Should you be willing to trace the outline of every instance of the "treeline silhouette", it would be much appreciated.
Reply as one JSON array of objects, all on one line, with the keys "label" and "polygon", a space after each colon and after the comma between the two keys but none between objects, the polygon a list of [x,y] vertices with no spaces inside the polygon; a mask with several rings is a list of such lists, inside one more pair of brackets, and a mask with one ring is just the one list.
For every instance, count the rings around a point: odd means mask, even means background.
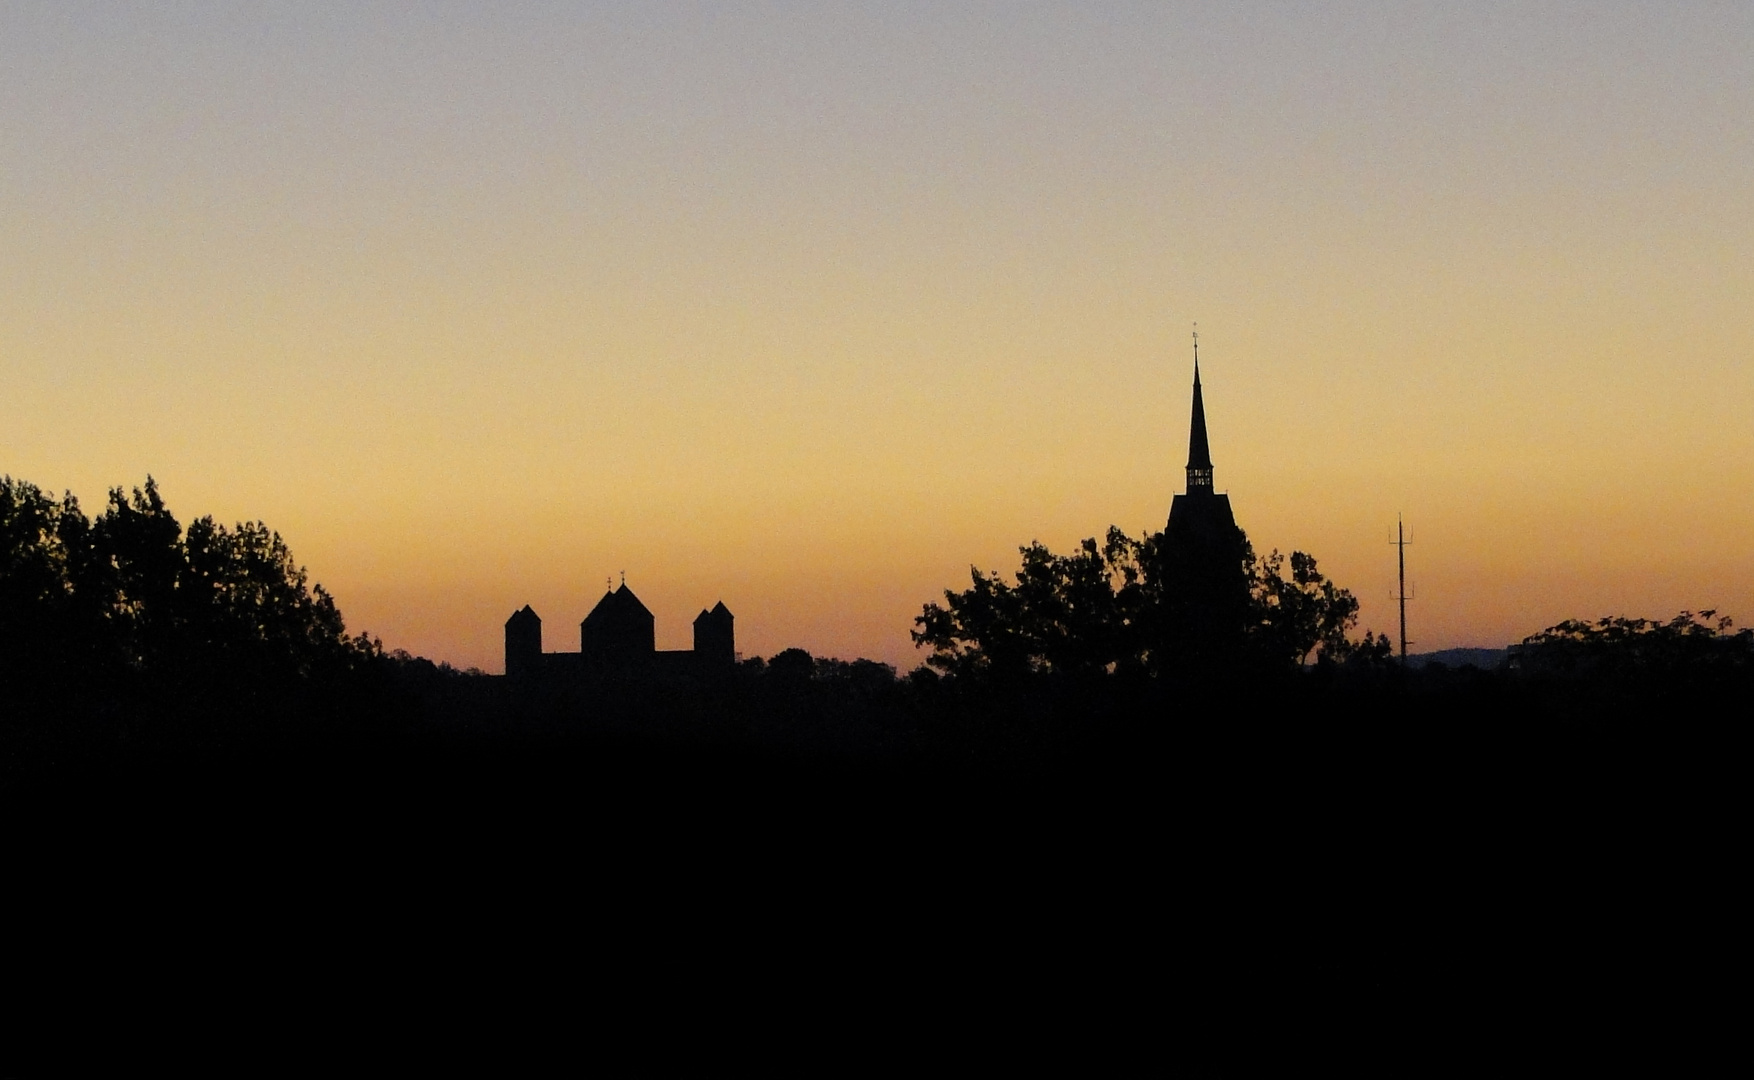
[{"label": "treeline silhouette", "polygon": [[204,516],[182,527],[151,478],[130,492],[113,488],[100,515],[86,516],[76,498],[0,477],[0,700],[11,767],[94,747],[210,750],[259,738],[421,740],[615,739],[890,762],[1055,766],[1080,746],[1163,736],[1224,738],[1224,730],[1280,716],[1335,737],[1367,720],[1410,725],[1427,716],[1520,743],[1565,723],[1604,731],[1656,724],[1649,707],[1692,708],[1695,718],[1754,687],[1754,634],[1707,610],[1662,622],[1624,618],[1565,622],[1526,638],[1498,670],[1400,669],[1385,634],[1356,634],[1359,604],[1305,553],[1256,555],[1243,532],[1194,545],[1156,533],[1134,538],[1115,527],[1061,555],[1036,542],[1020,549],[1020,568],[1010,575],[973,569],[969,587],[926,605],[911,632],[927,663],[903,676],[886,664],[812,657],[801,648],[739,662],[731,678],[527,687],[411,656],[349,631],[332,597],[299,567],[284,540],[260,521],[228,527]]},{"label": "treeline silhouette", "polygon": [[311,585],[281,536],[259,522],[224,526],[205,516],[183,527],[166,505],[152,477],[129,493],[113,488],[102,513],[89,518],[71,493],[57,498],[26,482],[0,476],[0,707],[7,717],[4,737],[14,760],[125,746],[203,750],[321,724],[329,735],[347,735],[345,720],[370,724],[373,711],[386,705],[384,656],[378,642],[347,632],[341,613],[322,585]]},{"label": "treeline silhouette", "polygon": [[[76,805],[101,816],[101,834],[179,798],[192,806],[177,825],[139,834],[140,851],[178,830],[227,828],[226,851],[313,834],[325,861],[347,852],[355,873],[413,851],[438,871],[410,912],[455,888],[459,866],[501,890],[498,927],[522,925],[531,896],[612,903],[629,882],[660,882],[603,925],[659,924],[656,941],[699,923],[674,897],[711,896],[713,917],[681,939],[704,952],[759,926],[758,940],[864,941],[900,954],[948,934],[984,977],[1041,993],[1046,972],[1085,965],[1074,984],[1127,1030],[1154,1031],[1160,1012],[1213,1019],[1217,1048],[1200,1060],[1232,1064],[1259,1037],[1249,1018],[1330,998],[1375,1024],[1418,1025],[1421,993],[1488,979],[1494,1002],[1550,992],[1622,994],[1651,960],[1624,932],[1627,868],[1663,863],[1670,882],[1715,821],[1731,820],[1730,745],[1754,686],[1754,636],[1707,611],[1662,621],[1621,618],[1562,623],[1520,642],[1501,668],[1400,668],[1382,634],[1357,634],[1358,602],[1304,553],[1256,555],[1242,533],[1194,539],[1109,531],[1064,555],[1031,543],[1013,573],[972,570],[969,586],[924,607],[912,631],[927,660],[913,671],[786,650],[710,679],[514,681],[390,651],[356,632],[265,524],[178,523],[151,478],[88,517],[75,498],[0,479],[0,784],[16,836]],[[567,905],[521,946],[543,956],[579,914]],[[1120,958],[1151,977],[1109,979],[1088,957]],[[478,909],[427,933],[447,941]]]}]

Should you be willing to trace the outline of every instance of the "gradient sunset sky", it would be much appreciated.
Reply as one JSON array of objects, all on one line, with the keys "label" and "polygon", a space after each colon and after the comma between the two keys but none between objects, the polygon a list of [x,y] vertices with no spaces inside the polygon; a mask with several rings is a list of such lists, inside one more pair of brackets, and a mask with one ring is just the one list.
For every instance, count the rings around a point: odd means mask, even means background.
[{"label": "gradient sunset sky", "polygon": [[543,614],[548,648],[577,648],[577,622],[621,570],[657,616],[659,648],[687,648],[693,614],[723,598],[747,655],[786,647],[914,665],[910,619],[976,565],[1013,570],[1018,544],[1162,527],[1186,457],[1191,324],[1197,321],[1217,480],[1258,550],[1304,548],[1363,601],[1363,626],[1393,630],[1394,521],[1407,514],[1415,649],[1505,644],[1564,618],[1711,608],[1754,619],[1754,4],[1512,4],[97,4],[10,2],[0,9],[0,470],[101,507],[105,489],[154,475],[178,515],[265,520],[335,595],[352,627],[431,658],[500,670],[502,621],[525,602]]}]

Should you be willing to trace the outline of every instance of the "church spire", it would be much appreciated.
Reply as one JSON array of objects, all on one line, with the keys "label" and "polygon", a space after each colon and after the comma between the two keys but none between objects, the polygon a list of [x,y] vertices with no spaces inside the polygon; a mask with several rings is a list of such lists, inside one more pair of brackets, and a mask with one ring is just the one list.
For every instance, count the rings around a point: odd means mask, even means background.
[{"label": "church spire", "polygon": [[1198,363],[1198,339],[1196,330],[1194,334],[1195,364],[1190,432],[1189,456],[1186,468],[1187,474],[1187,488],[1190,495],[1197,492],[1211,493],[1213,489],[1213,467],[1210,457]]}]

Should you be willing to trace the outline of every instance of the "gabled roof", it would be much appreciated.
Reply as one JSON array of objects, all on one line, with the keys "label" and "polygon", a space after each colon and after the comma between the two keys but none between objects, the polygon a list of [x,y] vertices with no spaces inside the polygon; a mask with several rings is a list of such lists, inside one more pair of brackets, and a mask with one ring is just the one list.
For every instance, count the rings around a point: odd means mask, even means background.
[{"label": "gabled roof", "polygon": [[506,625],[534,623],[540,624],[541,619],[529,604],[514,612],[508,619]]},{"label": "gabled roof", "polygon": [[710,610],[703,609],[694,621],[697,625],[704,621],[725,621],[733,619],[732,614],[721,600]]},{"label": "gabled roof", "polygon": [[583,621],[586,625],[603,620],[617,621],[631,617],[652,618],[652,614],[624,582],[618,589],[606,593]]}]

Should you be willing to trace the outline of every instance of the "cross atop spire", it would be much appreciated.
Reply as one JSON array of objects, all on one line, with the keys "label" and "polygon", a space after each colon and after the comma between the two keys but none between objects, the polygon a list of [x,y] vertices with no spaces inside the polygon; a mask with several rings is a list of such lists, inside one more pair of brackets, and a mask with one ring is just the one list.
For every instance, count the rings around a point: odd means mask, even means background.
[{"label": "cross atop spire", "polygon": [[1187,474],[1187,488],[1189,493],[1211,493],[1213,489],[1213,467],[1210,457],[1207,431],[1198,363],[1198,341],[1196,328],[1194,335],[1194,347],[1195,363],[1190,431],[1189,456],[1186,468]]}]

